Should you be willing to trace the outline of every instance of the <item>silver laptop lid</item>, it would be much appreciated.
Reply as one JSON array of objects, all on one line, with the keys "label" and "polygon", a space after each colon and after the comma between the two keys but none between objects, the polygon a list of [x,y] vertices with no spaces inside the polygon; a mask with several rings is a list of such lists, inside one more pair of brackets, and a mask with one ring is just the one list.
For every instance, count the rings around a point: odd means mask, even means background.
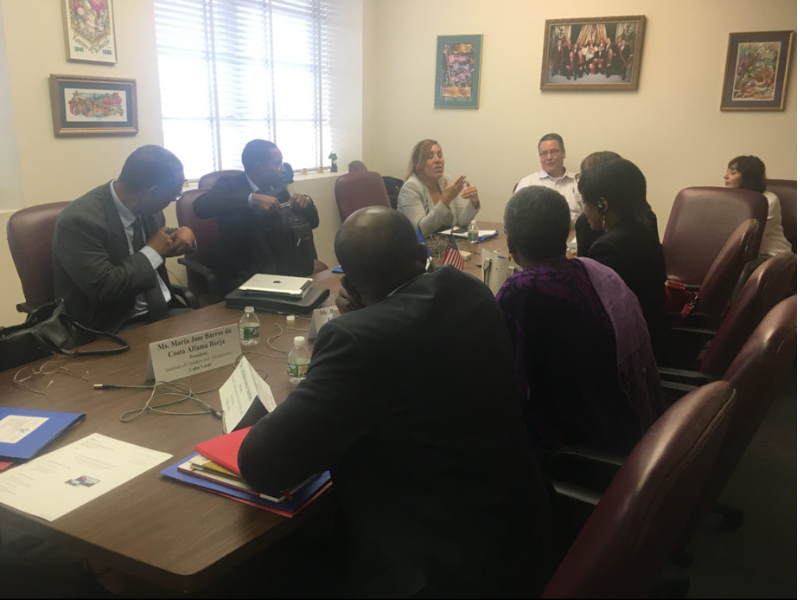
[{"label": "silver laptop lid", "polygon": [[252,292],[257,292],[296,297],[302,297],[307,289],[311,286],[313,280],[309,278],[287,276],[266,274],[256,274],[240,286],[239,289]]}]

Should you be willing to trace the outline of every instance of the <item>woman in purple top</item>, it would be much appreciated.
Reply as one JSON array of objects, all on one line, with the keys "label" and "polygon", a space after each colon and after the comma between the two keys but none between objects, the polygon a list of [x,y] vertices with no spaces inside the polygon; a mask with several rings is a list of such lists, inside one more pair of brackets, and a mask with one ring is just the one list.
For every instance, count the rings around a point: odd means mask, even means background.
[{"label": "woman in purple top", "polygon": [[514,344],[517,384],[531,445],[541,460],[564,444],[583,444],[614,452],[627,452],[665,409],[657,368],[650,345],[649,335],[636,297],[614,271],[588,258],[567,259],[565,254],[570,222],[569,208],[563,196],[554,190],[535,186],[521,189],[509,200],[504,216],[509,252],[523,271],[512,275],[499,291],[497,297]]}]

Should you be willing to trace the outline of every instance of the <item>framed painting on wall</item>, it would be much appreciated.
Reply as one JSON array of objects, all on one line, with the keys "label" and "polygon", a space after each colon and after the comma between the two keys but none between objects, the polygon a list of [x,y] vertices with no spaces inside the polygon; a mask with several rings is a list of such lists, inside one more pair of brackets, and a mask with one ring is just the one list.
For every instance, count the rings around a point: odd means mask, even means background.
[{"label": "framed painting on wall", "polygon": [[56,75],[50,75],[50,85],[54,132],[55,136],[98,135],[135,135],[138,131],[136,84],[134,79]]},{"label": "framed painting on wall", "polygon": [[794,31],[772,31],[768,32],[731,33],[729,38],[721,104],[720,110],[783,110],[793,42]]},{"label": "framed painting on wall", "polygon": [[452,36],[437,36],[437,53],[435,87],[435,108],[478,108],[479,100],[481,56],[482,52],[482,35],[456,35]]},{"label": "framed painting on wall", "polygon": [[645,28],[645,15],[611,17],[546,20],[540,89],[545,90],[634,90],[638,88]]},{"label": "framed painting on wall", "polygon": [[61,0],[64,15],[65,35],[67,50],[67,59],[71,61],[115,64],[117,60],[114,24],[113,4],[112,0]]}]

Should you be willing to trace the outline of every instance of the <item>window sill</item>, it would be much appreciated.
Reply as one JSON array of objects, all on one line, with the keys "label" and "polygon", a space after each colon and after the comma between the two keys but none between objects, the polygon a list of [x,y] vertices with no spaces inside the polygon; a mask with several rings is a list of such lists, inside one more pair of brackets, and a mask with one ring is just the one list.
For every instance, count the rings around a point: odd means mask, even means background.
[{"label": "window sill", "polygon": [[[333,173],[326,169],[324,172],[320,173],[316,171],[309,171],[306,175],[302,175],[299,171],[294,172],[294,183],[313,180],[321,180],[331,178],[336,178],[345,173],[339,172],[333,172]],[[192,180],[188,180],[182,189],[185,191],[198,189],[198,183],[199,179]]]}]

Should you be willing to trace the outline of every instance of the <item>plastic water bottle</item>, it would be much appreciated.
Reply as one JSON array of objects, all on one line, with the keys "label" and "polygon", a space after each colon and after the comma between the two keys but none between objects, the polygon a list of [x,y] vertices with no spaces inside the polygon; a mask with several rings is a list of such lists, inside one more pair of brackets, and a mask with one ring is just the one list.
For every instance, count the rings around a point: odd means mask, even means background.
[{"label": "plastic water bottle", "polygon": [[308,366],[310,362],[310,354],[306,345],[306,339],[302,336],[296,336],[294,339],[294,346],[288,356],[287,371],[291,385],[297,385],[301,381],[305,379]]},{"label": "plastic water bottle", "polygon": [[479,230],[476,221],[472,220],[468,226],[467,237],[469,243],[474,244],[478,242],[479,234]]},{"label": "plastic water bottle", "polygon": [[244,309],[244,314],[239,323],[240,341],[242,346],[253,346],[258,344],[260,333],[260,322],[254,311],[253,306],[249,306]]}]

